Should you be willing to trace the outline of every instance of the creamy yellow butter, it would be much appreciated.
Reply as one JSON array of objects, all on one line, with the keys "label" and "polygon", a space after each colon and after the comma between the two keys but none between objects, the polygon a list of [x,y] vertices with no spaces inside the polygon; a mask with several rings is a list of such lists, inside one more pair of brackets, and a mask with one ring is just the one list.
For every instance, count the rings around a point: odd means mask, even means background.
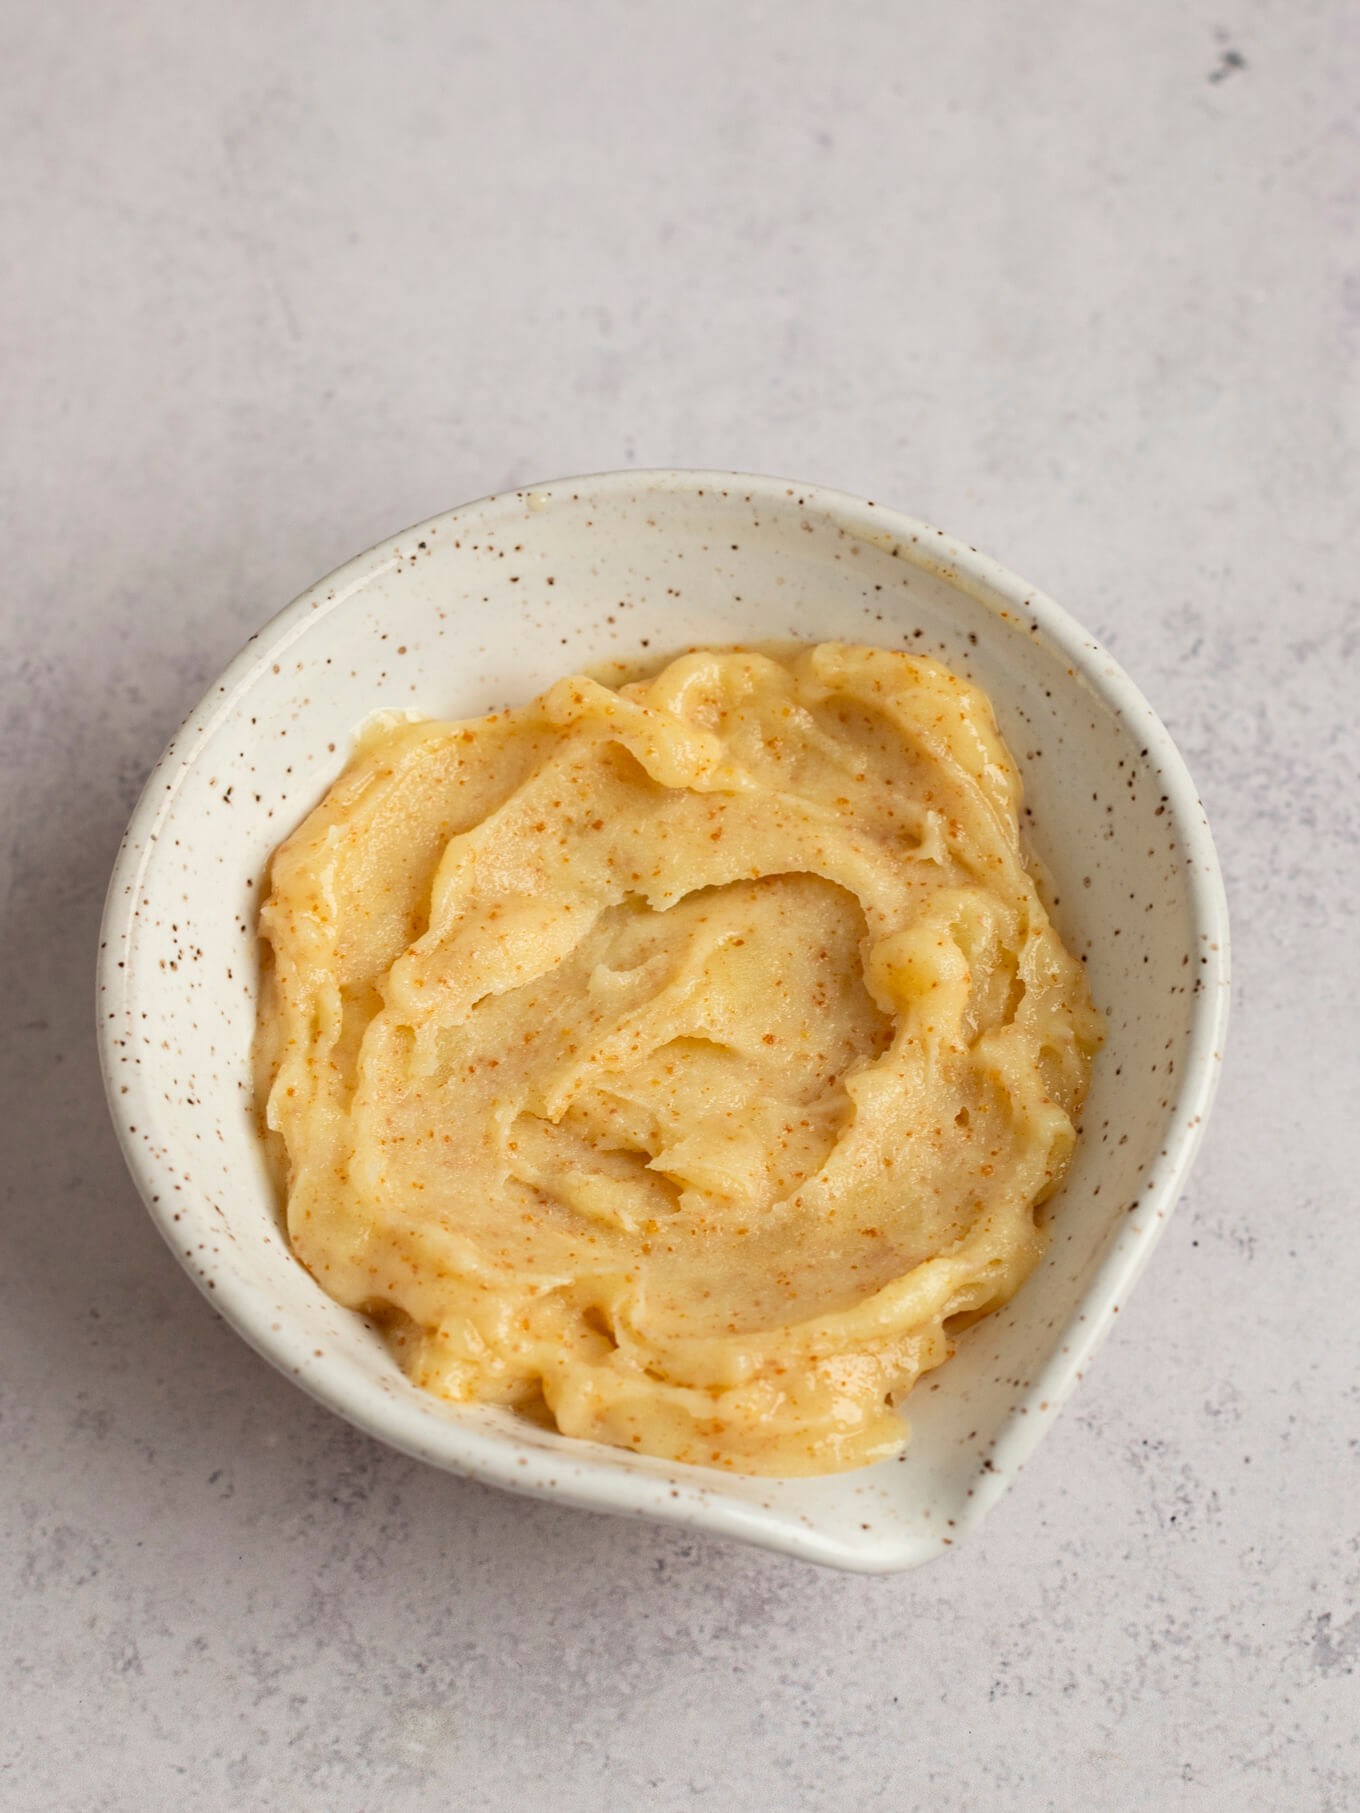
[{"label": "creamy yellow butter", "polygon": [[444,1397],[517,1406],[568,1433],[667,1458],[756,1474],[825,1473],[886,1457],[906,1439],[897,1407],[920,1373],[947,1359],[954,1329],[1009,1300],[1044,1250],[1034,1213],[1066,1168],[1100,1030],[1081,966],[1061,946],[1021,857],[1019,779],[982,693],[935,662],[881,649],[829,644],[787,654],[698,650],[629,685],[570,677],[524,708],[464,723],[386,722],[366,735],[344,777],[275,856],[259,927],[267,948],[256,1055],[265,1119],[286,1180],[288,1228],[296,1254],[334,1298],[380,1319],[411,1378]]}]

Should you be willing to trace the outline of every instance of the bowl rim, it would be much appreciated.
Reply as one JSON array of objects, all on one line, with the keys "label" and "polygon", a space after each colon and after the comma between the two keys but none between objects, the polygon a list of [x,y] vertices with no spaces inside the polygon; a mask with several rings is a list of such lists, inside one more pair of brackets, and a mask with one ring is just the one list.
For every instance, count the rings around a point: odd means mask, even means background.
[{"label": "bowl rim", "polygon": [[112,869],[100,929],[95,1001],[99,1055],[108,1107],[129,1172],[156,1226],[206,1297],[210,1284],[186,1258],[163,1185],[165,1160],[131,1130],[158,1117],[147,1071],[120,1071],[118,1033],[131,1019],[129,1000],[136,979],[128,948],[159,833],[209,736],[294,640],[396,565],[413,539],[498,506],[506,510],[585,488],[601,500],[641,492],[692,495],[726,491],[779,511],[826,511],[846,532],[944,580],[1022,631],[1048,642],[1116,716],[1137,729],[1143,755],[1158,771],[1188,884],[1192,931],[1206,959],[1203,990],[1192,999],[1188,1056],[1166,1114],[1166,1145],[1142,1174],[1140,1195],[1108,1242],[1081,1299],[1082,1332],[1069,1322],[1006,1418],[991,1457],[949,1538],[908,1533],[863,1544],[723,1492],[724,1476],[684,1467],[655,1475],[629,1472],[583,1443],[580,1459],[526,1448],[514,1438],[443,1417],[374,1388],[356,1393],[316,1360],[308,1337],[287,1323],[280,1328],[258,1292],[226,1271],[212,1282],[210,1303],[258,1353],[327,1407],[385,1444],[465,1477],[555,1501],[694,1527],[842,1569],[873,1573],[900,1571],[942,1553],[976,1529],[1055,1419],[1106,1335],[1165,1226],[1202,1138],[1221,1072],[1230,1001],[1229,924],[1223,879],[1204,809],[1183,758],[1159,717],[1124,670],[1070,614],[1039,590],[970,545],[902,512],[827,487],[775,477],[706,469],[659,468],[614,471],[546,481],[487,495],[434,515],[351,558],[307,589],[254,633],[180,724],[144,784]]}]

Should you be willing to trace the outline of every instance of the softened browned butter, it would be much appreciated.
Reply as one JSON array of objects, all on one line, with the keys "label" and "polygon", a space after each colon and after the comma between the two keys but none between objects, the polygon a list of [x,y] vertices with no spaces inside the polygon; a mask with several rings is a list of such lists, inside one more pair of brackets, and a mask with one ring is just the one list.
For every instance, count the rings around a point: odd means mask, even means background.
[{"label": "softened browned butter", "polygon": [[380,1318],[412,1379],[445,1397],[515,1406],[575,1435],[681,1461],[762,1474],[824,1473],[881,1459],[906,1439],[897,1407],[920,1374],[947,1359],[954,1329],[1010,1299],[1046,1243],[1034,1213],[1066,1168],[1100,1030],[1081,965],[1060,944],[1021,856],[1019,781],[984,694],[935,662],[881,649],[827,644],[779,656],[740,650],[696,651],[629,685],[568,677],[525,708],[464,723],[381,722],[326,799],[275,854],[260,928],[267,947],[257,1052],[264,1116],[286,1180],[288,1228],[296,1254],[335,1299]]}]

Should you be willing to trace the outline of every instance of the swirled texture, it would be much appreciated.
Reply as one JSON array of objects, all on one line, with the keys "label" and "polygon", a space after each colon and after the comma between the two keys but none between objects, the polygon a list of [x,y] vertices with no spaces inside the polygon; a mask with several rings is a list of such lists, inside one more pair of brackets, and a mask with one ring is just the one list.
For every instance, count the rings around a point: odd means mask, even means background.
[{"label": "swirled texture", "polygon": [[768,1475],[828,1472],[881,1459],[906,1439],[896,1407],[919,1375],[948,1357],[953,1329],[1009,1300],[1045,1246],[1034,1212],[1063,1175],[1100,1030],[1081,966],[1062,947],[1021,858],[1019,780],[983,694],[935,662],[874,648],[827,644],[781,656],[698,650],[629,685],[569,677],[523,709],[460,724],[388,722],[372,732],[327,798],[275,855],[260,929],[268,947],[257,1054],[267,1124],[286,1171],[288,1227],[295,1252],[334,1298],[379,1318],[413,1379],[445,1397],[509,1404],[578,1436],[687,1462]]}]

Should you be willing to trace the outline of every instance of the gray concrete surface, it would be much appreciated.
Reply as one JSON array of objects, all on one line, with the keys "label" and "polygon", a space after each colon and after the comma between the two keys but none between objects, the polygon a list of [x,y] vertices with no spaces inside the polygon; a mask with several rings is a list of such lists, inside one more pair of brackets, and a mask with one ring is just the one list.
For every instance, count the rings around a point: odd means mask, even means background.
[{"label": "gray concrete surface", "polygon": [[[0,1270],[0,1805],[9,1810],[470,1808],[550,1813],[1131,1809],[1342,1812],[1359,1804],[1360,1517],[1357,590],[1360,18],[1339,0],[1124,5],[642,4],[73,4],[0,11],[3,663],[0,678],[4,1162]],[[1142,684],[1179,738],[1212,811],[1236,916],[1237,1013],[1219,1109],[1185,1202],[1081,1395],[982,1535],[922,1573],[877,1582],[506,1497],[425,1470],[347,1430],[257,1361],[196,1296],[140,1210],[105,1119],[92,1045],[92,962],[102,891],[127,812],[173,724],[249,632],[313,578],[385,533],[464,498],[546,477],[629,464],[725,465],[824,481],[896,504],[991,550],[1094,626]]]}]

